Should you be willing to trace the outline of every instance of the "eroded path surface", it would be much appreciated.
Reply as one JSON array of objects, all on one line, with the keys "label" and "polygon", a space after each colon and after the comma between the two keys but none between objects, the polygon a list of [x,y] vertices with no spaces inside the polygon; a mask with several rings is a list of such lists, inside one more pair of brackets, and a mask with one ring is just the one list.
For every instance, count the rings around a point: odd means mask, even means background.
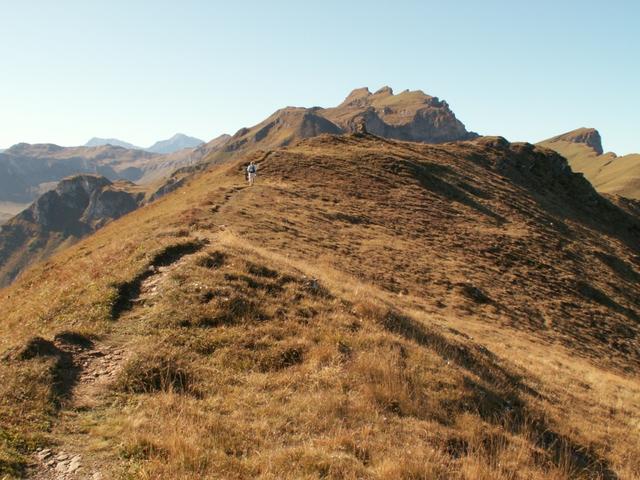
[{"label": "eroded path surface", "polygon": [[[51,447],[38,450],[33,458],[28,478],[35,480],[106,480],[109,476],[108,460],[88,450],[86,428],[83,424],[109,406],[113,399],[114,385],[122,368],[131,355],[131,351],[127,346],[129,339],[126,329],[118,329],[118,333],[93,341],[79,335],[70,334],[57,336],[53,343],[60,359],[57,366],[64,400],[52,435],[59,443]],[[143,314],[144,307],[152,304],[157,297],[163,293],[163,285],[173,271],[177,271],[210,242],[212,232],[201,231],[199,238],[192,237],[185,241],[168,247],[151,259],[148,268],[129,281],[120,285],[111,312],[112,319],[118,323],[133,322]],[[218,200],[210,211],[220,230],[225,230],[225,221],[228,217],[227,204],[237,196],[250,187],[241,183],[220,191]]]},{"label": "eroded path surface", "polygon": [[[48,348],[53,350],[58,360],[56,365],[63,401],[62,409],[59,413],[59,423],[54,427],[53,436],[63,441],[58,445],[38,450],[35,454],[29,477],[34,480],[102,480],[107,478],[99,456],[86,452],[86,433],[82,425],[82,417],[97,413],[108,404],[113,392],[113,385],[131,353],[126,345],[127,335],[109,336],[95,342],[77,334],[62,334],[57,336]],[[170,273],[178,269],[206,245],[205,241],[197,240],[170,247],[154,257],[148,269],[129,282],[120,286],[113,313],[114,320],[120,321],[135,318],[138,309],[161,293],[161,286]]]},{"label": "eroded path surface", "polygon": [[[67,430],[67,423],[71,422],[84,412],[100,406],[101,402],[108,391],[108,386],[116,377],[127,357],[123,348],[105,343],[95,343],[79,337],[69,336],[73,338],[56,338],[55,344],[62,354],[65,363],[59,366],[63,386],[68,392],[60,415],[61,423],[55,430]],[[69,437],[74,441],[57,447],[41,449],[36,453],[31,478],[38,480],[59,480],[88,479],[96,480],[104,478],[98,468],[81,455],[82,433],[78,431]]]}]

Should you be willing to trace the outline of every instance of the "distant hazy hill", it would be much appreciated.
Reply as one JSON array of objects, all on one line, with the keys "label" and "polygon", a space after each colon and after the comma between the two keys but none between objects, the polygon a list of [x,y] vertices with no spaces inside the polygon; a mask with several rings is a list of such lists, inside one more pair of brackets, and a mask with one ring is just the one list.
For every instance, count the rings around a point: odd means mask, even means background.
[{"label": "distant hazy hill", "polygon": [[179,133],[168,139],[155,142],[153,145],[147,148],[140,147],[124,141],[112,138],[101,138],[95,137],[89,140],[84,146],[89,147],[101,146],[105,145],[118,146],[129,149],[135,149],[148,151],[148,152],[164,154],[173,153],[186,148],[194,148],[206,142],[202,140]]},{"label": "distant hazy hill", "polygon": [[620,195],[634,199],[640,199],[640,154],[632,154],[618,157],[615,153],[610,152],[604,153],[601,143],[601,136],[597,130],[590,128],[581,128],[552,138],[539,143],[539,145],[555,150],[568,159],[573,170],[582,173],[600,192]]},{"label": "distant hazy hill", "polygon": [[262,122],[250,128],[243,128],[225,142],[214,146],[211,142],[200,147],[210,153],[208,158],[212,161],[221,161],[234,154],[259,149],[266,150],[288,145],[297,140],[313,137],[322,134],[353,133],[363,125],[369,133],[388,138],[428,143],[441,143],[453,141],[468,140],[478,137],[475,133],[467,131],[464,125],[458,120],[445,101],[428,95],[421,91],[404,91],[396,95],[390,87],[384,87],[372,94],[367,87],[353,90],[339,106],[332,108],[312,107],[314,108],[287,107],[277,111]]},{"label": "distant hazy hill", "polygon": [[[71,175],[88,173],[101,175],[113,180],[122,179],[142,183],[149,183],[170,175],[172,171],[195,162],[201,158],[197,153],[187,149],[164,155],[137,149],[126,149],[122,147],[107,145],[95,147],[62,147],[51,144],[29,144],[21,143],[14,146],[0,154],[0,202],[29,203],[42,193],[54,187],[61,179]],[[0,203],[0,212],[12,213],[3,209]]]},{"label": "distant hazy hill", "polygon": [[145,150],[157,153],[172,153],[187,148],[194,148],[206,142],[202,141],[204,140],[178,133],[169,139],[156,142],[150,147]]},{"label": "distant hazy hill", "polygon": [[112,138],[105,138],[93,137],[83,146],[90,147],[94,147],[108,145],[122,147],[128,149],[136,149],[143,150],[142,148],[121,140]]}]

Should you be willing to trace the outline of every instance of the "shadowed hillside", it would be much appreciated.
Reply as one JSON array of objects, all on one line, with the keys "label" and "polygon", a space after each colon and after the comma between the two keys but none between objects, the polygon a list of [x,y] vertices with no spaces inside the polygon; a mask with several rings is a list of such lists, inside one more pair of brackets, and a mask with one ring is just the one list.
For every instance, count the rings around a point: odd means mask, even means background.
[{"label": "shadowed hillside", "polygon": [[[46,480],[61,471],[69,480],[89,477],[176,479],[224,478],[447,479],[634,479],[640,474],[640,445],[637,434],[640,352],[640,222],[631,203],[622,209],[601,196],[556,153],[527,144],[511,144],[498,137],[455,144],[427,145],[360,135],[323,135],[280,149],[253,152],[238,161],[195,175],[159,201],[113,222],[95,234],[28,271],[0,294],[3,321],[0,325],[0,473]],[[242,170],[250,159],[259,162],[258,183],[247,188]]]},{"label": "shadowed hillside", "polygon": [[568,159],[573,170],[584,174],[587,179],[602,193],[621,195],[633,199],[640,199],[640,154],[631,154],[620,157],[611,152],[604,153],[599,132],[594,129],[581,128],[539,143],[539,145],[555,150]]},{"label": "shadowed hillside", "polygon": [[46,258],[59,249],[72,244],[79,239],[102,227],[107,223],[138,208],[145,198],[144,190],[132,183],[123,181],[113,183],[104,177],[91,175],[80,175],[64,179],[52,190],[39,197],[30,207],[6,222],[0,229],[0,286],[6,286],[25,268],[32,263]]}]

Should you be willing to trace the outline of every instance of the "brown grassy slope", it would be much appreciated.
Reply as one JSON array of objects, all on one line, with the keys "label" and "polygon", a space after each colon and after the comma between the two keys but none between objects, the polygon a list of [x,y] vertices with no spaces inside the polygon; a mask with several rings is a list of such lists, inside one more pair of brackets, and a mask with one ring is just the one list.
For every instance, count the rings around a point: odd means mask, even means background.
[{"label": "brown grassy slope", "polygon": [[[540,145],[555,150],[569,160],[570,165],[574,171],[583,173],[599,192],[619,195],[634,199],[640,199],[640,154],[632,154],[618,157],[612,152],[600,153],[602,148],[596,149],[573,135],[568,138],[567,134],[538,143]],[[583,131],[595,131],[591,129],[581,129],[570,133],[579,135]]]},{"label": "brown grassy slope", "polygon": [[[2,295],[1,350],[9,352],[0,365],[0,467],[18,475],[33,447],[44,444],[83,455],[84,473],[101,472],[108,478],[304,478],[635,478],[639,475],[638,400],[638,221],[601,198],[554,153],[493,139],[438,147],[389,141],[369,136],[323,136],[255,158],[262,159],[257,186],[245,188],[240,164],[219,167],[192,180],[188,186],[117,221],[27,273]],[[116,345],[130,353],[114,380],[87,400],[73,392],[85,387],[65,361],[74,355],[58,333],[73,330],[99,346]],[[35,334],[44,337],[44,343],[28,342]]]}]

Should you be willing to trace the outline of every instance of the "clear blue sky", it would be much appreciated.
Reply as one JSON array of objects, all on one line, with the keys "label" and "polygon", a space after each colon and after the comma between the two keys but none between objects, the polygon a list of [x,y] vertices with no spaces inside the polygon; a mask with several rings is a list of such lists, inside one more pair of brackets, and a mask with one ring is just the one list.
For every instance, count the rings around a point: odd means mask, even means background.
[{"label": "clear blue sky", "polygon": [[21,141],[78,145],[93,136],[116,137],[144,146],[180,131],[206,139],[256,123],[281,106],[334,106],[355,87],[391,85],[395,90],[418,89],[447,100],[466,127],[482,134],[500,134],[511,140],[537,141],[585,125],[600,129],[606,148],[620,154],[640,151],[640,4],[637,0],[527,1],[393,1],[389,2],[339,1],[142,1],[0,0],[0,148]]}]

